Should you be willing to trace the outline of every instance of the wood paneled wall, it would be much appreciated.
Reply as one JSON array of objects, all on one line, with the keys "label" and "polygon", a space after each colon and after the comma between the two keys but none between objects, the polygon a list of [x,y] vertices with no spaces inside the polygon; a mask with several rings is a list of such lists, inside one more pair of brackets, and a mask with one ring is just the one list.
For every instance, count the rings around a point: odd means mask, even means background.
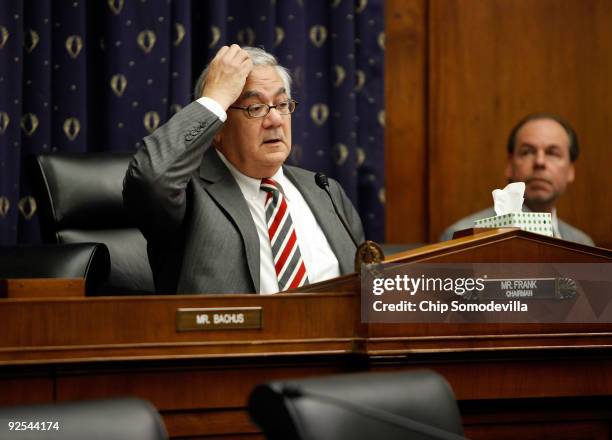
[{"label": "wood paneled wall", "polygon": [[464,216],[491,205],[491,190],[504,186],[505,146],[509,130],[523,115],[536,111],[551,111],[566,117],[577,131],[581,146],[575,182],[561,199],[557,209],[560,217],[590,234],[598,245],[612,249],[612,174],[610,170],[612,138],[612,3],[607,0],[388,0],[386,4],[386,146],[387,242],[434,242],[445,227]]}]

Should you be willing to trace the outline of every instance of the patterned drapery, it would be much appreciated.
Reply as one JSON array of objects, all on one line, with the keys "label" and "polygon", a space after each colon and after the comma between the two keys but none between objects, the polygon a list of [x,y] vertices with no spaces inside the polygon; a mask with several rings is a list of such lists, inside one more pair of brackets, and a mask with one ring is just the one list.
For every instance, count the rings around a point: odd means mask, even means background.
[{"label": "patterned drapery", "polygon": [[81,0],[8,0],[0,3],[0,244],[31,243],[40,241],[36,200],[32,197],[24,165],[29,154],[48,151],[134,151],[138,146],[141,138],[151,132],[192,99],[193,80],[222,45],[235,43],[262,47],[275,55],[292,72],[294,79],[293,96],[301,104],[293,117],[293,148],[290,162],[311,170],[321,171],[339,180],[361,214],[368,238],[382,240],[384,236],[384,175],[383,132],[384,126],[383,77],[384,43],[383,0],[221,0],[198,2],[186,0],[112,0],[89,2]]}]

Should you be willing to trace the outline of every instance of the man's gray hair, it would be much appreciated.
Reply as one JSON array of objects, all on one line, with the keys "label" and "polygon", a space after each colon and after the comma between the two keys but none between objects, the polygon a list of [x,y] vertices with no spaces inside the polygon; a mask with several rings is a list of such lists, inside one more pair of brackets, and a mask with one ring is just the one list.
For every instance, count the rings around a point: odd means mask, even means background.
[{"label": "man's gray hair", "polygon": [[[288,97],[291,97],[291,78],[289,70],[279,64],[275,56],[260,48],[245,46],[242,49],[247,52],[251,59],[254,67],[261,66],[270,66],[275,67],[282,81]],[[199,99],[202,95],[203,88],[207,78],[210,66],[210,62],[202,72],[195,85],[194,92],[194,98]]]}]

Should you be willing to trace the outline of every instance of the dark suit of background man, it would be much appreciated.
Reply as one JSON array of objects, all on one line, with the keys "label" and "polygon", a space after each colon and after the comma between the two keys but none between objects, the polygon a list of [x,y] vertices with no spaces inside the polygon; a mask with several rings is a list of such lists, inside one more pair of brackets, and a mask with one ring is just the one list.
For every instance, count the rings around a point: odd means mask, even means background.
[{"label": "dark suit of background man", "polygon": [[[591,238],[583,232],[557,218],[556,207],[557,200],[565,191],[568,185],[574,181],[575,175],[574,163],[579,155],[579,146],[576,133],[567,121],[556,115],[545,113],[536,113],[527,116],[517,123],[511,132],[507,143],[508,157],[505,174],[509,182],[522,181],[526,183],[524,211],[552,213],[554,237],[593,246],[594,244]],[[475,220],[497,215],[492,207],[464,218],[447,228],[440,237],[441,241],[451,239],[455,231],[473,227]]]},{"label": "dark suit of background man", "polygon": [[[272,293],[352,272],[355,247],[334,212],[329,197],[315,184],[313,172],[283,165],[291,151],[291,116],[296,104],[291,99],[290,76],[273,56],[260,49],[232,45],[219,50],[196,84],[196,101],[185,107],[144,140],[144,145],[135,155],[126,174],[124,185],[124,201],[147,240],[149,258],[158,292],[198,293],[249,292]],[[363,230],[358,214],[338,183],[332,180],[329,186],[334,200],[358,241],[363,241]]]}]

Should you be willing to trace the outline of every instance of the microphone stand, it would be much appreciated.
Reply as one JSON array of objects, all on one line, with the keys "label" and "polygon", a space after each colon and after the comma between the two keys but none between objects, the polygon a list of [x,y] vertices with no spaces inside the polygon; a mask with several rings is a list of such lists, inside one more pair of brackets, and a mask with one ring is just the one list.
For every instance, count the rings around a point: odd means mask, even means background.
[{"label": "microphone stand", "polygon": [[373,241],[367,240],[359,246],[344,218],[339,212],[330,192],[328,179],[326,175],[320,172],[315,174],[315,183],[326,192],[329,197],[335,212],[340,221],[356,248],[355,261],[354,265],[356,273],[361,273],[362,264],[368,264],[381,263],[385,258],[384,253],[381,247]]}]

